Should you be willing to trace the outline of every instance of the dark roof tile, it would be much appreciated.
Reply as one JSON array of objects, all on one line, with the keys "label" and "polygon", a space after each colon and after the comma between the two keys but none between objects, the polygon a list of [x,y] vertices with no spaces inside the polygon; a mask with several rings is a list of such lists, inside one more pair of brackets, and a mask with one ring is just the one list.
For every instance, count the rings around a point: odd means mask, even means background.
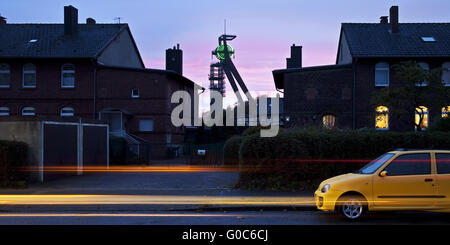
[{"label": "dark roof tile", "polygon": [[[127,26],[127,24],[78,24],[78,34],[67,36],[64,35],[64,24],[2,24],[0,27],[0,57],[29,58],[94,58],[111,39],[121,30]],[[38,41],[30,43],[29,41],[34,39]]]},{"label": "dark roof tile", "polygon": [[[352,57],[450,57],[450,23],[399,23],[399,32],[394,34],[390,33],[390,24],[370,23],[342,23],[342,30],[348,43]],[[420,38],[423,36],[433,36],[437,42],[426,43]]]}]

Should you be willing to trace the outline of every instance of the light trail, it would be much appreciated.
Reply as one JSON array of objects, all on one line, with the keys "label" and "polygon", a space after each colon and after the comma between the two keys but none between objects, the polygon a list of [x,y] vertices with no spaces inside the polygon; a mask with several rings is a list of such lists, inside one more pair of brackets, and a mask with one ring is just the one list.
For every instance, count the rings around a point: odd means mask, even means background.
[{"label": "light trail", "polygon": [[[295,197],[255,196],[251,197],[245,196],[200,196],[156,195],[0,195],[0,199],[3,205],[232,205],[255,206],[315,206],[316,204],[314,197]],[[389,201],[377,201],[379,203],[385,203]],[[374,203],[375,201],[370,201],[370,203]]]},{"label": "light trail", "polygon": [[0,195],[0,199],[3,205],[114,205],[137,204],[160,205],[246,205],[291,205],[295,206],[308,205],[312,205],[315,203],[313,198],[297,197],[247,197],[233,196],[229,197],[217,196],[177,196],[173,195],[169,196],[157,195]]},{"label": "light trail", "polygon": [[231,217],[240,216],[238,217],[247,216],[255,216],[253,215],[219,214],[151,214],[135,213],[137,214],[131,213],[10,213],[6,214],[0,214],[0,217]]}]

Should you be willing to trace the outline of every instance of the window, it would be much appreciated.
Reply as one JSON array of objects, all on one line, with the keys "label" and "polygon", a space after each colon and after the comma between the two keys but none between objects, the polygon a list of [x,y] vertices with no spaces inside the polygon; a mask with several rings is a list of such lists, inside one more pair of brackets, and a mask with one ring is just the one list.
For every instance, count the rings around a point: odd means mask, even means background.
[{"label": "window", "polygon": [[322,116],[322,121],[323,127],[327,128],[328,129],[333,129],[335,126],[336,121],[336,117],[333,115],[329,114]]},{"label": "window", "polygon": [[[419,106],[419,107],[415,109],[415,127],[417,131],[417,126],[420,126],[420,129],[424,129],[428,128],[428,123],[429,125],[428,118],[428,108],[424,106]],[[421,120],[422,118],[422,122]]]},{"label": "window", "polygon": [[61,117],[65,117],[68,116],[66,117],[74,116],[74,109],[71,107],[65,107],[61,109],[60,114]]},{"label": "window", "polygon": [[372,161],[366,165],[358,171],[356,172],[359,174],[372,174],[380,168],[380,167],[394,156],[395,155],[391,153],[387,153],[383,155]]},{"label": "window", "polygon": [[418,154],[407,154],[401,155],[392,161],[383,171],[387,171],[387,176],[410,175],[423,175],[431,173],[431,166],[430,155],[425,153],[420,153]]},{"label": "window", "polygon": [[26,88],[35,88],[36,86],[36,69],[35,65],[31,64],[25,64],[23,67],[23,87]]},{"label": "window", "polygon": [[378,106],[376,109],[375,128],[379,130],[388,130],[389,128],[389,112],[387,107],[383,106]]},{"label": "window", "polygon": [[132,98],[139,98],[139,89],[137,88],[133,88],[132,91]]},{"label": "window", "polygon": [[442,107],[442,118],[446,118],[449,117],[450,111],[450,106],[445,106],[447,107]]},{"label": "window", "polygon": [[450,62],[445,62],[444,64],[443,62],[442,69],[443,67],[442,76],[442,81],[445,87],[446,86],[450,86]]},{"label": "window", "polygon": [[450,154],[442,153],[436,153],[436,157],[437,171],[438,174],[450,174]]},{"label": "window", "polygon": [[139,130],[142,132],[149,132],[153,131],[153,120],[150,120],[146,119],[144,120],[140,120],[139,125]]},{"label": "window", "polygon": [[9,88],[10,86],[10,68],[8,64],[3,64],[5,63],[1,64],[0,65],[0,88]]},{"label": "window", "polygon": [[[420,62],[416,64],[426,72],[430,71],[429,70],[429,66],[428,64],[423,62]],[[428,85],[428,81],[424,80],[422,81],[418,81],[420,82],[416,83],[416,86],[426,86]]]},{"label": "window", "polygon": [[75,86],[75,66],[71,64],[64,64],[62,67],[61,83],[61,87],[64,88],[74,88]]},{"label": "window", "polygon": [[22,116],[35,116],[35,108],[33,107],[24,107],[22,110]]},{"label": "window", "polygon": [[9,116],[9,108],[7,107],[0,107],[0,116]]},{"label": "window", "polygon": [[389,86],[389,64],[385,62],[380,62],[375,65],[375,86]]},{"label": "window", "polygon": [[436,39],[432,36],[422,36],[421,38],[423,42],[436,42]]}]

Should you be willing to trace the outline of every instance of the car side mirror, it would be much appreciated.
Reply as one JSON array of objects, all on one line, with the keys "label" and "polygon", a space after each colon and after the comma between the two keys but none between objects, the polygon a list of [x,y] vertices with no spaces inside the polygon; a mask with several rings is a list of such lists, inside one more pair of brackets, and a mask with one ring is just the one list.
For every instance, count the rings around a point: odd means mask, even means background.
[{"label": "car side mirror", "polygon": [[379,175],[379,176],[384,177],[385,177],[389,174],[388,173],[387,171],[382,171]]}]

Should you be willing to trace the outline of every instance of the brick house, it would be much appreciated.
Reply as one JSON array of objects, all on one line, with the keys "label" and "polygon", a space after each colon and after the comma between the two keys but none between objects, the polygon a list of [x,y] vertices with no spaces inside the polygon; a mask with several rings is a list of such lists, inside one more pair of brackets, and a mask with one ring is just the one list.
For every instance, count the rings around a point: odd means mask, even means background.
[{"label": "brick house", "polygon": [[171,110],[175,105],[169,101],[173,91],[184,90],[193,94],[194,82],[181,75],[182,52],[178,47],[167,51],[167,66],[172,70],[147,69],[144,65],[128,24],[99,24],[89,17],[85,24],[78,24],[78,9],[68,5],[64,9],[64,24],[8,24],[4,18],[0,18],[0,117],[76,117],[105,120],[109,123],[112,134],[126,138],[129,143],[140,144],[152,144],[152,157],[165,157],[169,148],[179,149],[184,140],[185,131],[183,127],[173,127],[170,121]]},{"label": "brick house", "polygon": [[[374,128],[381,130],[412,130],[415,117],[415,111],[413,107],[410,114],[394,118],[389,112],[389,108],[382,105],[377,106],[371,105],[370,99],[377,91],[387,86],[398,87],[404,84],[396,75],[396,71],[390,67],[402,61],[414,60],[424,69],[443,68],[442,79],[445,86],[450,86],[450,74],[447,69],[450,68],[450,23],[398,23],[398,6],[391,6],[389,20],[387,16],[380,17],[380,23],[343,23],[341,27],[336,64],[323,66],[301,67],[301,46],[291,46],[291,58],[287,58],[287,69],[273,70],[274,81],[277,90],[283,90],[284,96],[284,113],[289,125],[297,127],[320,125],[330,128],[347,129]],[[432,121],[445,116],[450,112],[450,101],[436,108],[426,105],[426,126]]]}]

